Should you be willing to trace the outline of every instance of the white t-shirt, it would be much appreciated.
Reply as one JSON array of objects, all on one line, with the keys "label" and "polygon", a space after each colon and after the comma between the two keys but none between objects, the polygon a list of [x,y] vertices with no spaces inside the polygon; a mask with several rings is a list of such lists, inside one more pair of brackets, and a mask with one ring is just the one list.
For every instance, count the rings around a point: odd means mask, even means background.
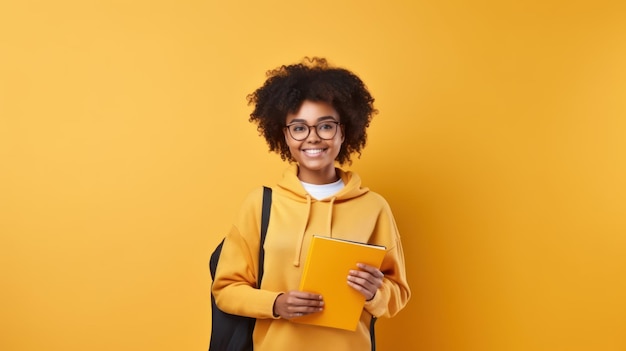
[{"label": "white t-shirt", "polygon": [[333,183],[325,184],[320,185],[301,182],[306,191],[314,198],[319,200],[333,195],[343,188],[345,185],[341,179]]}]

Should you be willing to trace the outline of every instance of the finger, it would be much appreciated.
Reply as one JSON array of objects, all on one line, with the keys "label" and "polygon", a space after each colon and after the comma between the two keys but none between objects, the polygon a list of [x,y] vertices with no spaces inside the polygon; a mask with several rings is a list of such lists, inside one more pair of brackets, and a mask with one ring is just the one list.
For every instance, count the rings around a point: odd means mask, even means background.
[{"label": "finger", "polygon": [[376,290],[378,288],[378,284],[375,280],[371,281],[368,279],[353,276],[348,279],[348,281],[361,287],[365,290],[370,291]]},{"label": "finger", "polygon": [[289,313],[302,315],[303,314],[308,314],[322,311],[323,310],[323,306],[290,306],[288,309]]},{"label": "finger", "polygon": [[366,300],[369,300],[373,298],[373,297],[376,293],[377,289],[373,289],[371,290],[364,287],[360,285],[354,283],[350,281],[348,281],[348,285],[352,287],[352,288],[356,290],[364,296]]},{"label": "finger", "polygon": [[289,297],[292,297],[297,299],[308,300],[320,301],[323,299],[321,295],[307,292],[299,291],[290,291],[288,294]]},{"label": "finger", "polygon": [[301,306],[308,307],[310,306],[315,307],[323,306],[324,302],[325,301],[315,298],[317,299],[310,299],[295,297],[289,297],[287,300],[287,304],[288,306],[297,307]]},{"label": "finger", "polygon": [[369,272],[355,270],[351,270],[350,273],[349,278],[352,277],[354,282],[361,284],[371,284],[372,286],[379,287],[382,283],[383,278],[378,275],[375,275]]},{"label": "finger", "polygon": [[306,301],[302,302],[299,302],[287,305],[289,311],[298,312],[311,312],[316,311],[324,307],[324,302],[322,301]]},{"label": "finger", "polygon": [[[354,269],[348,277],[348,284],[365,296],[366,300],[370,300],[375,295],[377,291],[382,285],[383,278],[375,276],[369,272],[363,271],[355,271]],[[376,267],[373,269],[377,271]]]},{"label": "finger", "polygon": [[378,269],[378,268],[365,264],[361,263],[357,263],[357,267],[367,272],[368,272],[374,276],[379,278],[383,278],[384,276],[383,272]]},{"label": "finger", "polygon": [[308,315],[322,311],[320,310],[314,310],[316,311],[304,312],[294,312],[290,314],[289,319],[302,317],[303,316]]}]

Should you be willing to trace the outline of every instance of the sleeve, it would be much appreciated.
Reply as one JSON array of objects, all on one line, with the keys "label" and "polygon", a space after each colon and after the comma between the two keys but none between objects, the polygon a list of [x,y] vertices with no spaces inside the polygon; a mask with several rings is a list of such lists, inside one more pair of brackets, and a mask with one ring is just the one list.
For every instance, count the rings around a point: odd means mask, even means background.
[{"label": "sleeve", "polygon": [[380,214],[372,237],[372,241],[381,244],[385,245],[388,249],[380,269],[385,276],[382,285],[372,300],[366,302],[364,308],[371,314],[376,317],[392,317],[405,307],[410,298],[411,292],[407,280],[405,268],[405,260],[400,236],[392,213],[386,201]]},{"label": "sleeve", "polygon": [[262,201],[262,188],[250,194],[243,204],[235,222],[226,236],[212,286],[212,290],[216,303],[221,310],[227,313],[256,318],[273,318],[273,304],[279,293],[275,292],[257,289],[258,260],[259,256],[261,211]]}]

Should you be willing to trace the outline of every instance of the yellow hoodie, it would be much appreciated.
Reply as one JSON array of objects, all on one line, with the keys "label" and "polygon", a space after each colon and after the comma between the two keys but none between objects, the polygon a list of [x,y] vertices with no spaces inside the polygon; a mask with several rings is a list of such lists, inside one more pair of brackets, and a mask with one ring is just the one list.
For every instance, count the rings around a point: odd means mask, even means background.
[{"label": "yellow hoodie", "polygon": [[[262,188],[255,189],[245,200],[232,228],[226,237],[212,289],[218,306],[225,312],[257,318],[253,339],[255,351],[314,350],[352,351],[371,350],[369,326],[372,317],[393,317],[404,307],[410,298],[410,290],[406,278],[404,257],[399,234],[390,207],[383,197],[362,186],[360,178],[356,173],[336,170],[346,186],[333,196],[318,200],[311,197],[305,190],[297,177],[297,165],[292,165],[285,172],[282,180],[274,187],[270,219],[265,245],[264,274],[260,289],[255,289],[257,279]],[[366,302],[357,331],[352,331],[295,323],[273,316],[273,304],[279,294],[298,288],[311,235],[323,235],[386,246],[387,250],[381,269],[385,276],[383,284],[372,301]]]}]

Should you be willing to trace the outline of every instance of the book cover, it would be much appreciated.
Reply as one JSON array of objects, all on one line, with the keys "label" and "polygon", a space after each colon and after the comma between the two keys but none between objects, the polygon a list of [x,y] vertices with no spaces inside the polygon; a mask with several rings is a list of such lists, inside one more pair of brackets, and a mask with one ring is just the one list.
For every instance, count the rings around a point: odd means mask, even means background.
[{"label": "book cover", "polygon": [[374,266],[379,268],[386,253],[385,247],[340,239],[314,235],[310,244],[299,288],[299,290],[322,294],[325,303],[323,311],[290,320],[294,322],[323,326],[355,331],[357,327],[366,298],[347,284],[347,277],[351,269],[358,269],[356,263],[362,263]]}]

